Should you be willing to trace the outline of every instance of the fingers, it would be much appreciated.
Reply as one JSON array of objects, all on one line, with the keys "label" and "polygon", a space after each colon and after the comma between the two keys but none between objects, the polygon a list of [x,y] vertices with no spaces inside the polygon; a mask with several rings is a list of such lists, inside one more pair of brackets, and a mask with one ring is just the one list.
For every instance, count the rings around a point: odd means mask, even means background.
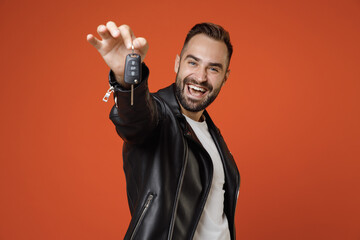
[{"label": "fingers", "polygon": [[108,22],[107,22],[106,26],[110,33],[113,38],[118,38],[116,37],[120,36],[120,32],[118,28],[114,22],[110,21]]},{"label": "fingers", "polygon": [[124,42],[127,49],[131,49],[132,43],[133,45],[132,40],[135,39],[135,35],[134,34],[128,25],[121,25],[119,28],[119,30]]},{"label": "fingers", "polygon": [[112,37],[107,27],[103,25],[99,25],[101,26],[98,26],[97,31],[99,35],[100,35],[102,39],[107,40],[110,38],[112,38]]},{"label": "fingers", "polygon": [[[131,29],[128,25],[122,25],[118,28],[115,23],[111,21],[110,21],[106,23],[106,27],[105,25],[99,25],[97,29],[97,31],[101,38],[106,41],[107,40],[117,39],[120,35],[127,49],[131,49],[131,47],[133,43],[132,42],[135,38],[135,36]],[[91,42],[95,43],[95,40]]]},{"label": "fingers", "polygon": [[101,45],[101,42],[95,37],[91,34],[88,34],[87,37],[87,41],[97,49],[100,49]]},{"label": "fingers", "polygon": [[100,53],[100,54],[104,56],[110,52],[116,49],[122,51],[126,49],[131,50],[133,44],[136,50],[142,55],[142,58],[144,58],[148,50],[148,44],[145,38],[140,37],[136,38],[131,28],[127,25],[122,25],[118,27],[114,22],[110,21],[103,25],[99,25],[97,29],[98,34],[100,35],[101,39],[98,39],[91,34],[87,35],[87,41],[95,47]]}]

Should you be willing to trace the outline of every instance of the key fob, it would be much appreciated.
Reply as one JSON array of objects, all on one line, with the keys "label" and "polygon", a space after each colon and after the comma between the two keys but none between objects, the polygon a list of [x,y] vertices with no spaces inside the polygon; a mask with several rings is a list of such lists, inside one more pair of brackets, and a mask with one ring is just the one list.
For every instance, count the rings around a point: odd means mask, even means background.
[{"label": "key fob", "polygon": [[125,68],[124,79],[125,83],[131,84],[133,84],[131,85],[140,83],[141,77],[141,57],[139,54],[131,53],[126,56],[125,64]]}]

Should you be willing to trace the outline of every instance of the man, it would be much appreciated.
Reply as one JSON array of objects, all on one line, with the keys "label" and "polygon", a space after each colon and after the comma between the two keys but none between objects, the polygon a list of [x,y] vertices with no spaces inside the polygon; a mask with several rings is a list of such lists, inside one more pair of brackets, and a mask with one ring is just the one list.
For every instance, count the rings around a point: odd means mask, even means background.
[{"label": "man", "polygon": [[110,118],[116,126],[117,132],[124,141],[123,152],[124,169],[126,177],[128,201],[132,217],[125,239],[149,239],[153,240],[168,239],[211,239],[222,240],[235,239],[235,231],[234,218],[240,179],[236,165],[222,137],[205,109],[216,97],[229,76],[229,67],[232,50],[229,35],[221,26],[209,23],[196,24],[188,33],[180,56],[176,56],[175,66],[176,83],[153,94],[149,93],[147,80],[149,75],[149,69],[142,62],[142,80],[134,89],[134,104],[130,103],[130,86],[124,82],[124,67],[126,55],[130,53],[132,45],[143,60],[149,47],[145,38],[136,38],[129,26],[123,25],[118,28],[114,22],[109,22],[98,27],[98,32],[102,39],[101,41],[89,34],[87,39],[100,53],[110,68],[110,84],[114,87],[115,105],[110,112]]}]

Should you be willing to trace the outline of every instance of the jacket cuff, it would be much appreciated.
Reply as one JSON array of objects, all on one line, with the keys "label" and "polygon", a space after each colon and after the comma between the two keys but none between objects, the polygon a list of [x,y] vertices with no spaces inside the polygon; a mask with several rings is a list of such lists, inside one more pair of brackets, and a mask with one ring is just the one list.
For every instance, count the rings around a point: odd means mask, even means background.
[{"label": "jacket cuff", "polygon": [[[109,82],[110,86],[114,87],[114,91],[126,92],[130,92],[130,90],[123,87],[117,82],[114,74],[112,70],[110,68],[109,77]],[[142,66],[142,78],[139,84],[133,86],[136,90],[137,86],[142,85],[143,82],[147,82],[149,75],[149,70],[145,63],[143,61]]]}]

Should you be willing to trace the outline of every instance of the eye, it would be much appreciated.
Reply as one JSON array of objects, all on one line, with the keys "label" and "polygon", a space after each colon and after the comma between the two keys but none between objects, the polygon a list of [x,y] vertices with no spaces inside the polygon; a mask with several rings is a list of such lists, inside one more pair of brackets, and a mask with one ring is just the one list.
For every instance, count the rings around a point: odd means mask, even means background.
[{"label": "eye", "polygon": [[210,70],[213,72],[219,72],[220,70],[218,68],[214,67],[210,67]]},{"label": "eye", "polygon": [[192,66],[196,66],[198,64],[196,62],[190,61],[187,63]]}]

